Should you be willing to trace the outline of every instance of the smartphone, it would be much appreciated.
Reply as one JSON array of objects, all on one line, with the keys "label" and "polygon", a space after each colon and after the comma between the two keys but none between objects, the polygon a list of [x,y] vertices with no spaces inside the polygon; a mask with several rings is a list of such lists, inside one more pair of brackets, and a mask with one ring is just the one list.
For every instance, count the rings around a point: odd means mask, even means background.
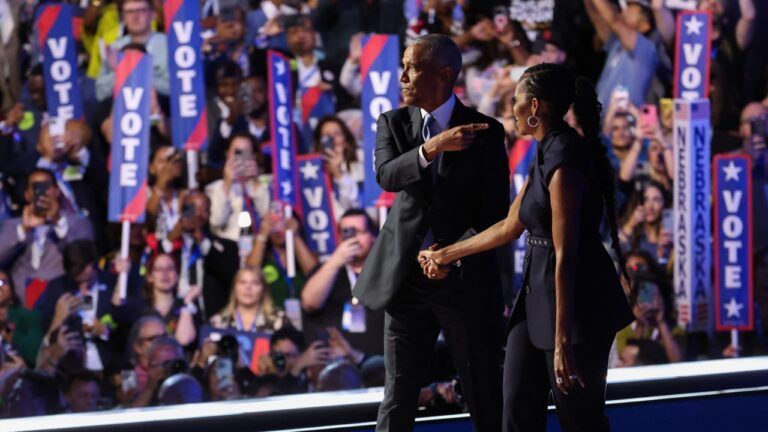
[{"label": "smartphone", "polygon": [[346,240],[355,237],[357,233],[357,230],[353,227],[347,227],[341,229],[341,236],[342,240]]},{"label": "smartphone", "polygon": [[182,217],[186,218],[190,218],[195,216],[195,205],[192,203],[184,203],[182,206]]},{"label": "smartphone", "polygon": [[333,148],[334,146],[334,142],[333,137],[325,135],[321,137],[321,144],[323,149],[325,150],[329,150]]},{"label": "smartphone", "polygon": [[93,309],[93,297],[90,295],[86,295],[82,297],[82,302],[80,306],[80,310],[88,311],[89,310]]},{"label": "smartphone", "polygon": [[315,336],[315,340],[321,342],[323,346],[327,347],[328,345],[329,347],[329,342],[330,336],[327,330],[323,329],[320,329],[316,331]]},{"label": "smartphone", "polygon": [[638,303],[642,303],[653,304],[657,293],[658,289],[654,283],[645,281],[640,283],[638,295]]},{"label": "smartphone", "polygon": [[750,120],[750,135],[755,136],[760,136],[765,137],[766,135],[768,122],[766,120],[766,116],[760,116]]},{"label": "smartphone", "polygon": [[44,209],[41,208],[38,203],[40,198],[43,197],[51,186],[51,183],[47,181],[42,181],[38,182],[34,182],[32,185],[33,193],[33,202],[34,212],[38,214],[43,213]]},{"label": "smartphone", "polygon": [[504,32],[510,20],[509,15],[509,10],[504,6],[498,6],[494,8],[494,14],[493,19],[496,30],[500,33]]},{"label": "smartphone", "polygon": [[215,372],[217,379],[217,386],[219,390],[226,390],[232,388],[234,385],[234,374],[233,363],[231,359],[222,357],[219,357],[215,363]]},{"label": "smartphone", "polygon": [[656,105],[652,104],[643,104],[640,109],[640,115],[639,122],[642,130],[643,127],[650,128],[657,128],[659,121],[657,109]]},{"label": "smartphone", "polygon": [[672,235],[674,231],[674,209],[664,209],[662,212],[662,229],[666,231]]},{"label": "smartphone", "polygon": [[121,387],[123,392],[127,392],[131,390],[135,390],[137,387],[137,376],[135,370],[123,370],[120,372],[121,380]]},{"label": "smartphone", "polygon": [[613,91],[614,99],[616,104],[616,108],[623,111],[627,110],[629,107],[629,93],[627,88],[620,85],[615,87]]}]

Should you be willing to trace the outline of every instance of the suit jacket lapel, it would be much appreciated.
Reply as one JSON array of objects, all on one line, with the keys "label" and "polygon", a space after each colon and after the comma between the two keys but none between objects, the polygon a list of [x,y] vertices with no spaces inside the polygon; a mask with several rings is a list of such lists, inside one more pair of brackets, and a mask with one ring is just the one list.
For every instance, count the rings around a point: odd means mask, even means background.
[{"label": "suit jacket lapel", "polygon": [[[448,176],[453,166],[462,156],[460,152],[446,152],[442,154],[438,168],[439,179],[438,177],[438,183]],[[470,123],[469,110],[456,97],[455,105],[448,125],[446,129]]]},{"label": "suit jacket lapel", "polygon": [[[418,107],[410,106],[409,109],[409,119],[404,122],[405,129],[409,135],[409,143],[413,143],[412,148],[421,145],[424,141],[422,135],[423,120],[421,115],[421,111]],[[405,150],[410,150],[410,148]]]}]

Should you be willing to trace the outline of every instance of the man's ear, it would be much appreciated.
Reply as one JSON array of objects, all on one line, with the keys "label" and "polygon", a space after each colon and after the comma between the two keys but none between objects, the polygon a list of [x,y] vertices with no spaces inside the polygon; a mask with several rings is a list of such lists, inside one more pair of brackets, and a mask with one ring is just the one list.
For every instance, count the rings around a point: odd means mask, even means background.
[{"label": "man's ear", "polygon": [[450,66],[445,66],[440,69],[439,74],[442,80],[448,84],[452,86],[455,81],[456,81],[453,70]]}]

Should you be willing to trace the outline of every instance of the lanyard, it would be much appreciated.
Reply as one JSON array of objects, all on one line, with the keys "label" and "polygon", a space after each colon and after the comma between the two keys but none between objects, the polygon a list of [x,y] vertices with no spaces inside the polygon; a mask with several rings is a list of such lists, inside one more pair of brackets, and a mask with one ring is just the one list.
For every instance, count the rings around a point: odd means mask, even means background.
[{"label": "lanyard", "polygon": [[[357,273],[355,273],[351,266],[347,265],[345,266],[350,288],[351,293],[357,281],[358,277]],[[353,306],[358,304],[358,300],[356,297],[352,296],[352,302]]]},{"label": "lanyard", "polygon": [[239,311],[236,311],[235,317],[236,321],[236,327],[238,331],[244,331],[255,332],[259,329],[258,328],[256,324],[258,320],[258,315],[252,324],[250,329],[246,330],[245,330],[241,315]]},{"label": "lanyard", "polygon": [[282,264],[276,251],[273,248],[272,253],[274,258],[275,264],[283,278],[288,286],[289,292],[289,298],[295,298],[295,290],[292,278],[289,277],[285,268]]}]

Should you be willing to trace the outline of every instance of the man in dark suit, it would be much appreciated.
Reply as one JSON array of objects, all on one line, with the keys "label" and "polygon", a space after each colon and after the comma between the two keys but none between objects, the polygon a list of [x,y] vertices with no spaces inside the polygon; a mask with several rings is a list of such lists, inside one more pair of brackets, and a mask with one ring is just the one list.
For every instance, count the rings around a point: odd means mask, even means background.
[{"label": "man in dark suit", "polygon": [[183,298],[190,290],[201,289],[203,314],[207,319],[219,312],[228,302],[233,277],[239,268],[238,246],[235,242],[211,234],[209,225],[210,213],[210,200],[202,191],[191,191],[184,198],[182,204],[182,215],[169,236],[170,243],[181,244],[181,267],[178,296]]},{"label": "man in dark suit", "polygon": [[365,305],[375,309],[385,307],[385,360],[387,372],[384,399],[380,407],[377,430],[409,431],[413,425],[419,389],[423,384],[428,360],[441,328],[449,345],[475,429],[493,432],[501,428],[500,331],[503,304],[496,257],[494,251],[474,256],[441,271],[449,273],[443,281],[432,282],[424,275],[417,259],[418,251],[436,244],[449,244],[483,230],[506,216],[509,205],[509,175],[502,126],[494,120],[464,106],[451,92],[461,68],[461,54],[450,38],[440,35],[421,36],[404,52],[401,82],[404,101],[408,106],[379,116],[374,164],[379,185],[386,191],[398,192],[396,200],[357,282],[353,294]]}]

